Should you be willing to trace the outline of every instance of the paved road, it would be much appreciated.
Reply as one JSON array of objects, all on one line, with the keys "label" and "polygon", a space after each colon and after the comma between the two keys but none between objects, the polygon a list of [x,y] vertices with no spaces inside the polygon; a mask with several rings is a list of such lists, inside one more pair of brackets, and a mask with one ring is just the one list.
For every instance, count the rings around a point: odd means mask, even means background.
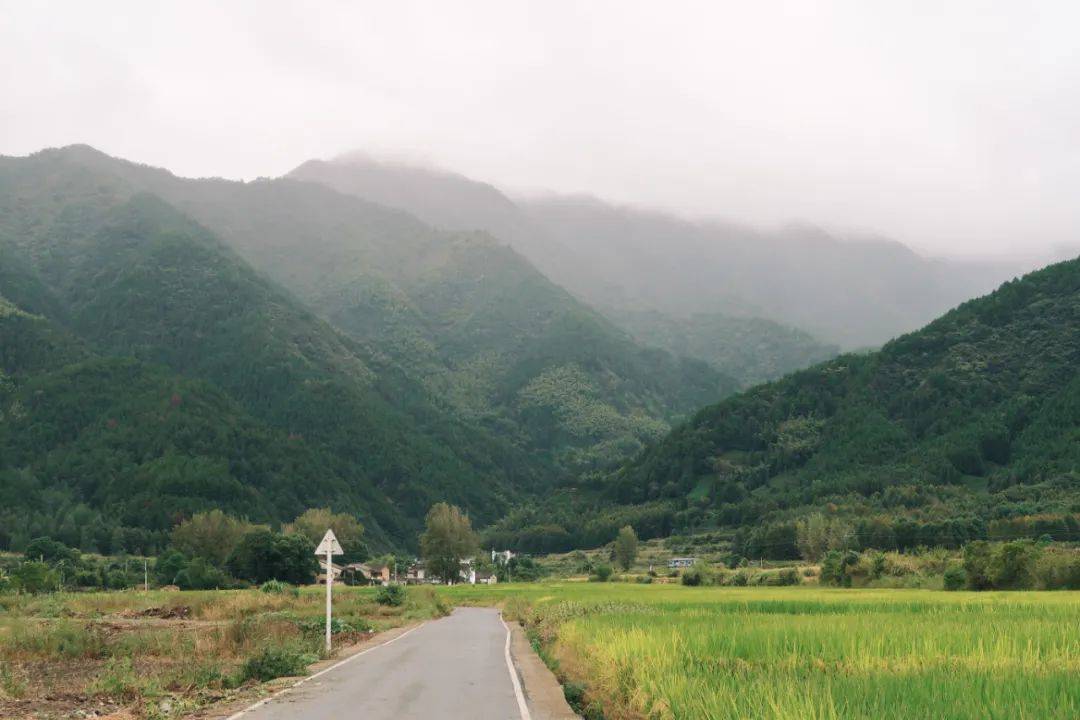
[{"label": "paved road", "polygon": [[359,720],[522,720],[505,655],[507,632],[496,610],[480,608],[457,608],[451,616],[430,622],[382,647],[378,647],[244,714],[241,720],[342,720],[355,718]]}]

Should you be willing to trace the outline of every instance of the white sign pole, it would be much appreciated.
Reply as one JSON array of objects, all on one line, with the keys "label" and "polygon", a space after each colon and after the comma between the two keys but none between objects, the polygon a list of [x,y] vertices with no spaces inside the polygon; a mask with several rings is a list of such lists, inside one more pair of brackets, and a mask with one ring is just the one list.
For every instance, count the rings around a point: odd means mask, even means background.
[{"label": "white sign pole", "polygon": [[326,653],[329,657],[331,650],[332,604],[332,588],[333,580],[332,551],[328,548],[326,552],[326,565],[327,569],[326,580],[326,622],[325,635]]},{"label": "white sign pole", "polygon": [[333,555],[341,555],[343,551],[332,530],[328,529],[322,540],[314,552],[317,556],[325,553],[326,613],[326,635],[325,639],[327,656],[329,656],[331,649],[332,605],[333,563],[332,564]]}]

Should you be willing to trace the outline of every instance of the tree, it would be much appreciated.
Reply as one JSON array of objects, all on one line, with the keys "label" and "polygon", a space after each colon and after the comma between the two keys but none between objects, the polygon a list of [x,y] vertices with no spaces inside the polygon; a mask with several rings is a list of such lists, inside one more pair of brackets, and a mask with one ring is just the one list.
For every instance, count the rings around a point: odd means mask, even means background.
[{"label": "tree", "polygon": [[797,521],[795,525],[796,544],[802,557],[809,562],[816,562],[822,558],[825,553],[831,550],[840,550],[849,547],[853,531],[850,525],[836,518],[826,518],[822,513],[815,513],[805,518]]},{"label": "tree", "polygon": [[311,546],[306,537],[298,535],[282,535],[263,528],[257,528],[244,535],[227,561],[228,570],[236,577],[258,584],[275,579],[299,585],[311,583],[316,569],[316,560]]},{"label": "tree", "polygon": [[244,536],[256,526],[225,514],[221,510],[215,509],[208,512],[197,513],[174,528],[171,537],[173,547],[190,558],[202,557],[218,567],[222,566]]},{"label": "tree", "polygon": [[310,508],[295,519],[293,523],[283,526],[284,534],[298,534],[304,536],[314,545],[320,542],[327,529],[332,529],[342,548],[347,560],[362,560],[367,558],[367,549],[363,541],[364,527],[354,516],[346,513],[333,513],[330,508]]},{"label": "tree", "polygon": [[470,520],[458,507],[442,503],[438,503],[429,510],[425,520],[425,531],[420,538],[421,553],[428,571],[434,576],[448,583],[456,582],[460,576],[462,561],[478,552],[478,540],[472,529]]},{"label": "tree", "polygon": [[195,558],[183,569],[178,572],[174,577],[175,584],[185,590],[200,590],[221,588],[227,584],[227,579],[221,571],[203,558]]},{"label": "tree", "polygon": [[24,555],[27,560],[38,560],[52,564],[62,561],[77,562],[79,558],[79,552],[67,546],[63,543],[48,537],[39,537],[30,541],[24,550]]},{"label": "tree", "polygon": [[627,525],[620,529],[614,543],[614,549],[615,559],[619,565],[624,571],[628,571],[636,559],[638,551],[638,538],[634,530],[631,526]]},{"label": "tree", "polygon": [[35,561],[26,561],[17,566],[11,573],[11,584],[18,590],[28,593],[38,593],[56,590],[59,582],[59,575],[46,564]]},{"label": "tree", "polygon": [[154,564],[154,572],[157,579],[161,584],[166,585],[179,584],[175,581],[179,573],[188,567],[188,560],[183,554],[175,550],[171,550],[158,557]]}]

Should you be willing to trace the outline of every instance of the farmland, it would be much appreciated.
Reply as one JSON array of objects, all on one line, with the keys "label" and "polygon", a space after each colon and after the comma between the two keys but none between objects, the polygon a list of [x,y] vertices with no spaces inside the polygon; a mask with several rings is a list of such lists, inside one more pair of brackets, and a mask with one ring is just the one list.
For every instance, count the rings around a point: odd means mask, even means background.
[{"label": "farmland", "polygon": [[[378,604],[374,588],[339,588],[334,599],[338,647],[366,639],[370,633],[441,615],[452,605],[496,605],[524,623],[536,647],[563,682],[568,696],[588,720],[704,718],[1076,718],[1080,709],[1080,592],[949,592],[915,589],[826,589],[813,585],[790,587],[693,587],[656,583],[565,581],[410,589],[402,606]],[[268,592],[259,590],[62,593],[0,597],[0,718],[85,717],[88,710],[121,718],[181,718],[228,701],[259,697],[275,686],[263,684],[274,677],[301,674],[321,659],[322,592],[316,587]]]},{"label": "farmland", "polygon": [[980,593],[901,590],[790,588],[692,588],[670,585],[556,583],[544,585],[449,590],[452,601],[484,604],[499,601],[526,623],[537,645],[577,700],[586,718],[884,718],[1076,718],[1080,709],[1080,593]]},{"label": "farmland", "polygon": [[[271,593],[258,589],[178,592],[136,591],[0,596],[0,718],[58,718],[99,716],[160,719],[182,717],[216,703],[261,695],[267,689],[262,683],[281,676],[305,675],[309,666],[323,659],[324,597],[322,587],[293,588],[270,585]],[[400,606],[376,603],[377,589],[338,587],[334,600],[336,648],[363,641],[374,633],[443,614],[446,609],[431,588],[415,589]]]}]

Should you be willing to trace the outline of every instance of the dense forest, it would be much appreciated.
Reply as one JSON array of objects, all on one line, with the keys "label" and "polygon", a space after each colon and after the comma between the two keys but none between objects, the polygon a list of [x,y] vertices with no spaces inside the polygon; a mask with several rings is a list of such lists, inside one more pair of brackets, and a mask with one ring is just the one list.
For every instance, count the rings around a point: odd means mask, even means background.
[{"label": "dense forest", "polygon": [[[455,498],[482,523],[499,517],[524,492],[539,492],[552,474],[525,451],[455,416],[402,370],[339,333],[237,259],[214,236],[154,196],[61,203],[55,215],[16,192],[0,194],[19,203],[5,208],[0,239],[5,267],[0,277],[3,378],[0,431],[0,470],[4,475],[6,544],[67,527],[104,526],[91,546],[103,550],[101,537],[131,537],[127,549],[153,550],[158,534],[195,508],[222,507],[258,521],[280,521],[317,502],[359,514],[375,547],[409,542],[428,507],[438,499]],[[63,535],[65,541],[83,548],[90,541]]]},{"label": "dense forest", "polygon": [[735,544],[752,556],[795,557],[796,520],[816,513],[846,528],[855,546],[889,549],[933,545],[958,546],[972,539],[1048,536],[1062,541],[1080,538],[1080,259],[1055,265],[1008,283],[989,296],[967,302],[921,330],[895,339],[878,352],[846,355],[709,406],[616,473],[593,475],[574,490],[562,490],[548,506],[520,511],[495,529],[501,539],[519,545],[571,546],[591,533],[585,518],[592,511],[638,516],[639,532],[656,535],[703,528],[740,529]]},{"label": "dense forest", "polygon": [[[178,178],[165,171],[118,160],[78,145],[16,161],[27,193],[43,193],[58,185],[71,193],[76,182],[125,198],[141,192],[153,193],[215,233],[222,243],[388,366],[399,368],[453,414],[502,437],[562,473],[601,468],[627,459],[668,431],[670,423],[736,390],[738,383],[699,360],[687,360],[639,344],[619,328],[545,278],[519,254],[482,233],[449,233],[431,228],[409,214],[337,192],[318,184],[285,179],[247,183]],[[565,392],[556,392],[554,378],[573,378],[574,384]]]},{"label": "dense forest", "polygon": [[404,214],[311,184],[289,180],[246,183],[182,180],[163,171],[119,161],[84,146],[0,160],[0,282],[3,368],[0,469],[6,499],[1,549],[62,528],[65,543],[86,549],[153,550],[171,525],[194,511],[216,506],[258,522],[279,522],[316,503],[359,515],[375,549],[413,544],[422,517],[432,503],[443,499],[462,505],[481,526],[582,469],[603,469],[632,456],[701,404],[730,394],[738,385],[703,363],[649,349],[545,279],[515,252],[483,235],[443,234]]}]

